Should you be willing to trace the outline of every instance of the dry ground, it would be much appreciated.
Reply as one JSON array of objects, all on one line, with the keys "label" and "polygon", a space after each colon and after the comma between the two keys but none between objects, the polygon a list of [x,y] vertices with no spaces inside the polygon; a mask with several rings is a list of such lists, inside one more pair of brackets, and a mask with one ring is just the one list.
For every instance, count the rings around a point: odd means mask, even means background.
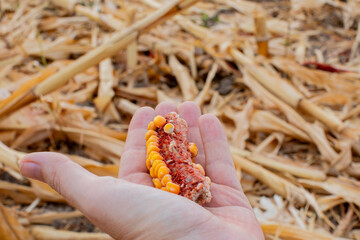
[{"label": "dry ground", "polygon": [[[19,1],[0,0],[0,142],[0,239],[110,239],[95,227],[76,210],[66,204],[63,198],[44,184],[22,177],[19,172],[17,161],[30,151],[56,151],[66,154],[73,160],[97,175],[116,176],[129,121],[136,110],[142,106],[154,106],[163,101],[181,102],[185,100],[195,101],[205,113],[213,113],[221,119],[227,134],[239,178],[261,224],[267,239],[360,239],[360,49],[360,0],[341,1],[335,0],[250,1],[226,0],[200,1],[190,8],[173,16],[157,14],[156,9],[163,9],[168,1],[154,0],[53,1],[30,0]],[[140,24],[136,30],[130,27],[154,13],[157,19],[166,21],[157,26]],[[265,51],[260,45],[268,43],[267,58],[257,53]]]}]

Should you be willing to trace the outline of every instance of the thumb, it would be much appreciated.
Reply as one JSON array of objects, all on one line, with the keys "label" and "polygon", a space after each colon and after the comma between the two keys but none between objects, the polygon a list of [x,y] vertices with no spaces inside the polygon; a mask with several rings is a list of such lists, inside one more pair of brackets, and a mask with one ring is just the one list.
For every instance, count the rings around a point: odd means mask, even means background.
[{"label": "thumb", "polygon": [[20,171],[23,176],[41,181],[46,183],[65,198],[69,203],[80,210],[81,210],[81,201],[87,198],[88,194],[86,190],[88,185],[99,177],[89,172],[62,154],[49,152],[38,152],[36,153],[32,153],[24,157],[20,162]]}]

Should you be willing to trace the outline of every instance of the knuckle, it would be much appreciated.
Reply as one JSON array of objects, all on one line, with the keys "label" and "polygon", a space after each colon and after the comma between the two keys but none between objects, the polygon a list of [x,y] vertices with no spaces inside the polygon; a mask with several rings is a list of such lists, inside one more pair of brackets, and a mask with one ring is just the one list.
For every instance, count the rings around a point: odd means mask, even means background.
[{"label": "knuckle", "polygon": [[109,176],[105,176],[103,177],[99,177],[88,183],[93,187],[91,188],[96,189],[96,194],[92,194],[92,197],[86,201],[83,202],[83,206],[86,211],[94,215],[99,214],[101,214],[99,212],[102,208],[99,206],[103,206],[106,199],[104,196],[109,196],[114,193],[114,187],[113,187],[116,183],[118,179]]},{"label": "knuckle", "polygon": [[62,169],[66,169],[66,164],[67,166],[68,162],[67,160],[58,160],[56,163],[56,165],[51,167],[47,177],[47,182],[50,186],[51,187],[61,195],[65,194],[64,193],[61,182],[62,182],[61,175],[61,171]]},{"label": "knuckle", "polygon": [[57,169],[52,169],[50,172],[48,179],[48,184],[56,191],[60,194],[62,194],[61,187],[60,179]]}]

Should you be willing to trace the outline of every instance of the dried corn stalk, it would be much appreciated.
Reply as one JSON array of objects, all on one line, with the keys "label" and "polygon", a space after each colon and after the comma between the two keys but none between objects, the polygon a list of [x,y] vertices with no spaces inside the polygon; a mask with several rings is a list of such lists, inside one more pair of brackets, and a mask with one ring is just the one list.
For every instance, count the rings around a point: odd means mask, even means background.
[{"label": "dried corn stalk", "polygon": [[[358,183],[360,176],[360,147],[359,56],[358,1],[293,1],[289,4],[276,1],[255,2],[235,0],[204,1],[191,8],[183,9],[198,1],[177,1],[163,5],[160,0],[118,1],[65,1],[53,0],[49,3],[30,1],[1,1],[0,44],[0,142],[0,202],[18,218],[18,222],[26,228],[31,236],[45,239],[68,238],[77,239],[110,238],[106,235],[95,233],[74,233],[60,226],[60,231],[55,229],[52,220],[63,220],[70,229],[79,221],[71,218],[81,215],[76,211],[58,213],[47,207],[51,201],[64,201],[47,186],[24,178],[19,173],[17,161],[30,151],[58,151],[66,154],[74,161],[96,175],[117,177],[117,169],[130,118],[142,105],[155,107],[158,103],[169,100],[177,104],[186,99],[195,100],[205,113],[213,113],[221,120],[231,145],[237,174],[263,228],[266,239],[336,239],[332,235],[345,239],[358,239],[359,229]],[[257,39],[268,36],[268,59],[257,55]],[[259,17],[266,20],[267,34],[253,23],[260,13],[265,14]],[[112,43],[98,46],[99,40],[113,35]],[[159,24],[181,10],[182,14],[163,24]],[[129,57],[119,49],[129,49]],[[49,225],[46,229],[37,224]],[[136,42],[137,47],[127,47]]]}]

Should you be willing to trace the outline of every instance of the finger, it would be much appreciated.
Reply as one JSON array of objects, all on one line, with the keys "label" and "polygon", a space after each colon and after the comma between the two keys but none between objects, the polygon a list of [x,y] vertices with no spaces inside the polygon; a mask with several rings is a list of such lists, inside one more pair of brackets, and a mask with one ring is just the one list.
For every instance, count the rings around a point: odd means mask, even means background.
[{"label": "finger", "polygon": [[128,175],[139,172],[147,172],[146,163],[145,165],[146,157],[146,143],[145,136],[147,129],[148,124],[154,119],[155,113],[153,109],[149,107],[143,107],[136,111],[130,123],[127,139],[124,148],[121,158],[119,172],[119,178],[123,178]]},{"label": "finger", "polygon": [[[82,212],[88,219],[101,228],[119,239],[122,235],[115,235],[120,227],[126,226],[131,219],[134,223],[139,220],[128,213],[133,213],[136,206],[144,211],[144,204],[140,205],[142,193],[137,193],[137,199],[130,199],[129,195],[134,196],[129,193],[134,184],[129,183],[112,177],[98,177],[87,171],[62,154],[46,152],[40,153],[33,153],[26,156],[20,163],[20,171],[25,177],[32,178],[47,183],[56,191],[64,197],[67,202]],[[141,185],[136,185],[144,188],[145,190],[152,189]],[[125,231],[118,231],[123,233]]]},{"label": "finger", "polygon": [[188,131],[188,138],[190,142],[194,142],[196,145],[198,150],[198,154],[196,158],[195,159],[196,162],[202,164],[200,165],[205,166],[205,156],[204,149],[201,137],[199,126],[199,117],[201,116],[201,112],[199,106],[192,102],[185,102],[178,107],[178,111],[180,115],[180,117],[187,121],[189,133]]},{"label": "finger", "polygon": [[154,187],[154,183],[153,183],[151,178],[148,172],[145,173],[141,172],[137,172],[126,176],[121,179],[124,180],[128,181],[132,183],[140,184],[152,187]]},{"label": "finger", "polygon": [[157,106],[155,109],[156,115],[160,115],[163,116],[168,113],[171,112],[176,112],[177,109],[176,108],[175,104],[174,104],[170,102],[163,102],[158,105]]},{"label": "finger", "polygon": [[218,184],[214,182],[211,185],[211,191],[212,197],[211,202],[208,203],[204,206],[209,207],[215,207],[234,206],[244,208],[252,209],[252,208],[244,192],[228,186],[219,184]]},{"label": "finger", "polygon": [[234,164],[232,158],[224,131],[219,120],[214,116],[210,114],[206,114],[199,118],[199,123],[200,131],[202,138],[204,148],[206,160],[206,165],[205,167],[207,175],[216,183],[226,185],[234,188],[240,190],[242,190],[238,179],[236,175]]},{"label": "finger", "polygon": [[[87,171],[73,162],[65,156],[57,153],[36,153],[27,155],[20,163],[20,171],[26,177],[33,178],[47,183],[58,192],[72,205],[81,211],[89,220],[116,239],[168,239],[167,236],[174,236],[170,239],[177,239],[183,237],[185,232],[195,230],[198,223],[206,222],[210,219],[214,219],[210,224],[214,225],[218,224],[210,213],[193,202],[179,196],[153,188],[132,183],[111,177],[98,177]],[[181,223],[175,227],[170,223]],[[183,219],[188,219],[183,223]],[[194,213],[196,218],[193,220]]]},{"label": "finger", "polygon": [[77,164],[73,162],[67,157],[59,153],[43,152],[39,152],[37,153],[33,153],[26,156],[20,161],[20,171],[23,176],[45,182],[61,195],[72,205],[80,210],[84,200],[88,198],[88,187],[90,182],[93,182],[99,177],[89,172]]}]

